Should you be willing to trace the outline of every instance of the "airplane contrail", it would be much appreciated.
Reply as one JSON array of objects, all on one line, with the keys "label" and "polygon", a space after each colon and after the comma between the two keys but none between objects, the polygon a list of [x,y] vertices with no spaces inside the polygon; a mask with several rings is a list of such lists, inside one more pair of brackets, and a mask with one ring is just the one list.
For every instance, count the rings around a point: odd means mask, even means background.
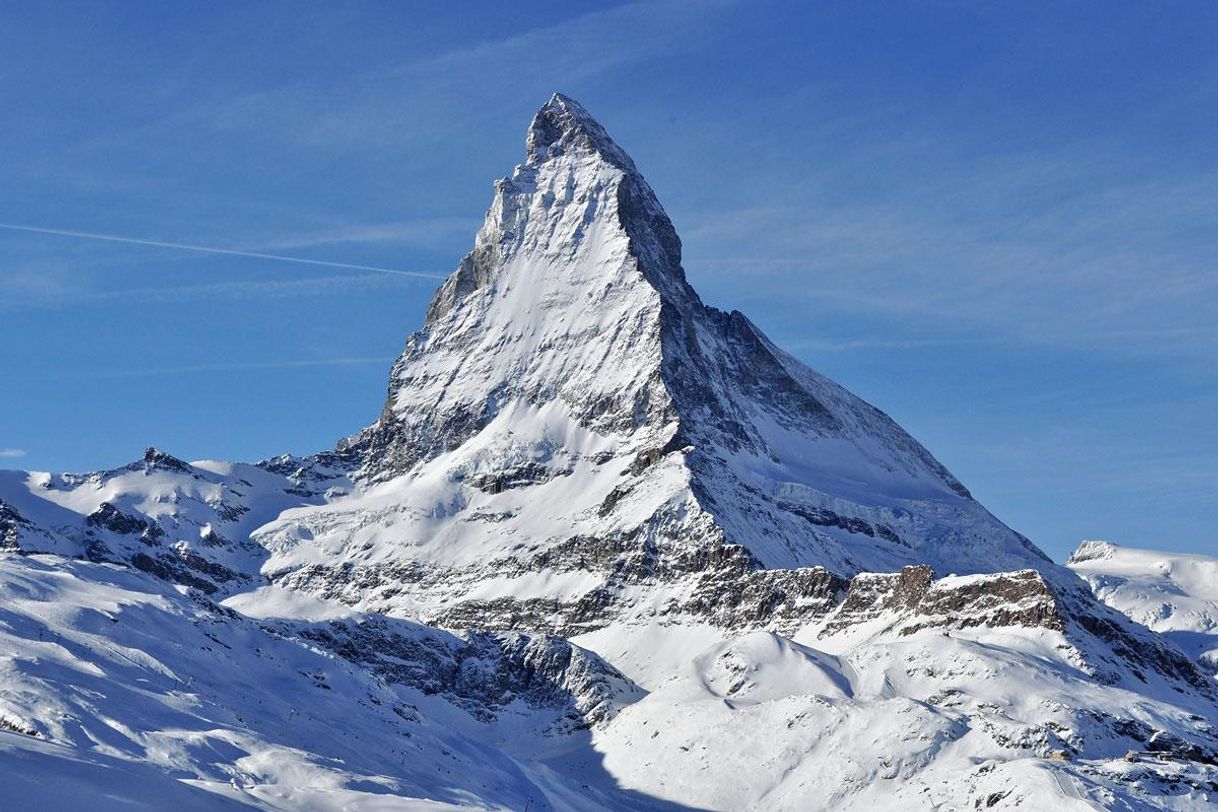
[{"label": "airplane contrail", "polygon": [[429,279],[445,279],[446,275],[385,268],[381,267],[328,261],[288,256],[186,244],[95,233],[4,223],[0,223],[0,229],[131,244],[223,255],[237,256],[312,265],[382,273]]}]

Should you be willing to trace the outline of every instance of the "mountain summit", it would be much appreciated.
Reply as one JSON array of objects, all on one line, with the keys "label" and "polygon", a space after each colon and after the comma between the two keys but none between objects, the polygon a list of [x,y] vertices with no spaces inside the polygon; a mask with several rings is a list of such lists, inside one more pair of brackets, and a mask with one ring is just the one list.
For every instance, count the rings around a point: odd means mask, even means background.
[{"label": "mountain summit", "polygon": [[547,103],[540,108],[530,125],[526,138],[527,164],[536,166],[550,159],[572,151],[595,153],[627,174],[638,176],[637,170],[632,160],[609,136],[605,130],[582,105],[562,93],[555,93]]}]

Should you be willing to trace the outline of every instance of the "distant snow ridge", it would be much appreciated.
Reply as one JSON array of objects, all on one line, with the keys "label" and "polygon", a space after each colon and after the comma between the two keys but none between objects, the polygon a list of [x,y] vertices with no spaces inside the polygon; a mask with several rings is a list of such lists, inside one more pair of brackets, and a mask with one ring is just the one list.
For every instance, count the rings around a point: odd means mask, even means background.
[{"label": "distant snow ridge", "polygon": [[1085,541],[1068,557],[1067,566],[1085,579],[1100,600],[1138,622],[1160,633],[1197,658],[1210,673],[1218,676],[1218,558],[1199,555],[1174,554],[1123,547],[1106,541]]},{"label": "distant snow ridge", "polygon": [[707,308],[684,278],[678,234],[635,164],[579,103],[558,94],[539,110],[527,133],[525,162],[497,186],[475,246],[441,288],[393,369],[381,418],[331,452],[247,464],[180,460],[154,448],[128,467],[82,475],[0,472],[0,774],[4,801],[28,809],[133,808],[638,810],[733,809],[1208,809],[1218,802],[1218,694],[1213,655],[1215,561],[1086,543],[1063,569],[985,510],[945,468],[888,417],[778,349],[743,315]]}]

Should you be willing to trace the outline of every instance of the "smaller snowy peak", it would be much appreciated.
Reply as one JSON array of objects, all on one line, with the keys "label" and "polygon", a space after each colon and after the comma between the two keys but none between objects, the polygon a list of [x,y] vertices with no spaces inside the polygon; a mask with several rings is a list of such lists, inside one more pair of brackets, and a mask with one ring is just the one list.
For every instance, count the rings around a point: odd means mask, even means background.
[{"label": "smaller snowy peak", "polygon": [[188,472],[191,468],[186,462],[150,445],[145,451],[141,461],[134,464],[139,467],[143,467],[146,471],[159,470],[167,471]]},{"label": "smaller snowy peak", "polygon": [[1194,657],[1211,673],[1218,671],[1218,557],[1131,548],[1104,541],[1085,541],[1067,558],[1067,566],[1086,581],[1099,600],[1149,628],[1162,634]]},{"label": "smaller snowy peak", "polygon": [[1218,602],[1218,557],[1127,547],[1107,541],[1086,540],[1067,559],[1066,566],[1085,577],[1103,578],[1106,583],[1115,583],[1118,579],[1126,582],[1157,583],[1170,587],[1169,591],[1182,597],[1197,598]]},{"label": "smaller snowy peak", "polygon": [[325,466],[334,455],[280,459],[283,475],[268,467],[213,461],[186,462],[152,446],[140,458],[118,468],[81,474],[0,472],[0,553],[51,554],[127,566],[211,595],[259,582],[258,570],[266,552],[250,541],[251,531],[290,509],[321,502],[346,492],[347,478]]},{"label": "smaller snowy peak", "polygon": [[1112,559],[1117,552],[1117,547],[1112,542],[1096,540],[1085,540],[1067,557],[1066,564],[1069,568],[1087,561]]}]

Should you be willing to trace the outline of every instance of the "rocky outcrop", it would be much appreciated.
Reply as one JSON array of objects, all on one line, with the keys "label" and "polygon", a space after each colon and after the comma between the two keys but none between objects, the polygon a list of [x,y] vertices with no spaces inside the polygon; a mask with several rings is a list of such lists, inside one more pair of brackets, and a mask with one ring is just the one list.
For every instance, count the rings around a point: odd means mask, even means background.
[{"label": "rocky outcrop", "polygon": [[553,635],[475,632],[458,637],[406,622],[371,616],[357,621],[335,621],[328,624],[272,627],[278,634],[300,637],[329,649],[341,657],[364,666],[389,683],[414,688],[427,695],[440,694],[482,721],[491,721],[517,701],[531,708],[554,714],[546,729],[553,733],[571,732],[606,721],[624,706],[642,697],[642,691],[600,657]]},{"label": "rocky outcrop", "polygon": [[0,552],[17,552],[21,550],[21,541],[23,532],[32,529],[33,525],[26,519],[12,506],[0,499]]},{"label": "rocky outcrop", "polygon": [[138,569],[173,583],[198,589],[209,595],[215,594],[225,585],[234,582],[246,584],[256,580],[248,575],[234,571],[189,551],[167,551],[151,555],[141,552],[134,555],[130,560],[131,565]]},{"label": "rocky outcrop", "polygon": [[147,519],[134,516],[123,512],[108,502],[103,502],[100,506],[87,516],[85,520],[85,525],[92,528],[106,530],[121,535],[139,535],[147,541],[152,541],[163,536],[163,532],[159,526]]},{"label": "rocky outcrop", "polygon": [[180,473],[195,475],[188,463],[169,454],[157,448],[149,446],[145,451],[141,460],[128,466],[128,470],[140,470],[146,473],[157,471]]}]

